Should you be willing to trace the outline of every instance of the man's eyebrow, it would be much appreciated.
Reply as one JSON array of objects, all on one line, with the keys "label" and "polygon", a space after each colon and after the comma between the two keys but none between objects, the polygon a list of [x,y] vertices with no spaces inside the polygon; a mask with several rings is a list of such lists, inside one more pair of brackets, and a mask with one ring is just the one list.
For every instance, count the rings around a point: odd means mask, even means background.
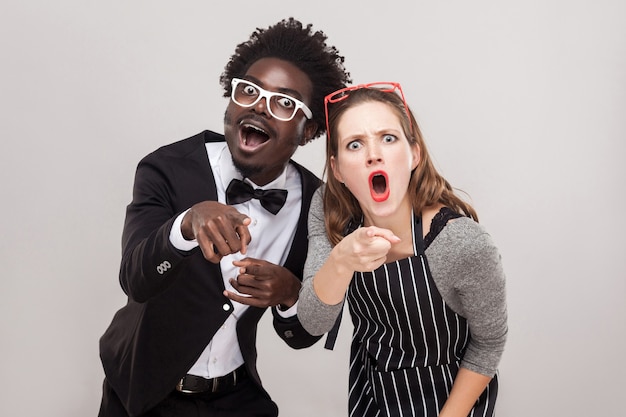
[{"label": "man's eyebrow", "polygon": [[[284,88],[279,88],[277,92],[291,96],[298,99],[302,101],[303,99],[302,95],[296,90],[295,90],[288,88],[282,87]],[[262,81],[253,76],[247,75],[241,78],[243,78],[249,81],[251,81],[260,86],[264,88],[266,88],[265,87]]]}]

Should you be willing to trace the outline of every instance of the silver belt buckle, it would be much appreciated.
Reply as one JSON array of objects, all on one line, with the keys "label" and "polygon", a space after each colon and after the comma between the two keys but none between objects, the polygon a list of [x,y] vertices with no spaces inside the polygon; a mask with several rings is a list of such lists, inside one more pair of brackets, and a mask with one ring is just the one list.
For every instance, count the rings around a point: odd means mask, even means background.
[{"label": "silver belt buckle", "polygon": [[211,392],[214,393],[216,392],[219,386],[219,377],[215,377],[217,378],[213,378],[211,382]]},{"label": "silver belt buckle", "polygon": [[195,391],[187,390],[183,389],[184,383],[185,378],[184,377],[180,379],[176,386],[176,390],[182,393],[189,394],[195,393],[193,392]]}]

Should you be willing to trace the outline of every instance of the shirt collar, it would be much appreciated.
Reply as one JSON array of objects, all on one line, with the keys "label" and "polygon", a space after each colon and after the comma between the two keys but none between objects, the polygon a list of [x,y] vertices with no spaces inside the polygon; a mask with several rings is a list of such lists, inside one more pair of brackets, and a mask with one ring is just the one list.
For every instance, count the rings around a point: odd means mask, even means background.
[{"label": "shirt collar", "polygon": [[286,189],[287,173],[286,167],[276,179],[263,186],[259,186],[249,179],[243,179],[240,173],[236,168],[233,163],[231,154],[227,146],[224,146],[221,152],[218,163],[220,168],[221,175],[221,179],[224,189],[226,189],[232,179],[238,179],[243,180],[255,188],[268,189]]}]

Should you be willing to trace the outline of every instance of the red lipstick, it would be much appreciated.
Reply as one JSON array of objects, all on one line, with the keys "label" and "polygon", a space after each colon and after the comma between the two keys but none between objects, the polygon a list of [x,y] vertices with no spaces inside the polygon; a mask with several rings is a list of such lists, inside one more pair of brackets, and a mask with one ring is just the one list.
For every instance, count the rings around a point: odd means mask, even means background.
[{"label": "red lipstick", "polygon": [[370,174],[369,178],[370,192],[373,200],[377,202],[381,202],[387,200],[390,193],[390,189],[388,183],[388,177],[386,172],[382,171],[375,171]]}]

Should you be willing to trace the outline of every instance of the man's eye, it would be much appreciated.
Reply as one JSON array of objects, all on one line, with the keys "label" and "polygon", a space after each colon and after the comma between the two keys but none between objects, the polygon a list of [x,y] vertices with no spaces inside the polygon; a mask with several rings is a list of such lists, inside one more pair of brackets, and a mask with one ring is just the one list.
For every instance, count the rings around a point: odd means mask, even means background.
[{"label": "man's eye", "polygon": [[277,101],[280,106],[284,108],[289,109],[293,108],[295,106],[295,102],[292,99],[284,97],[280,97]]},{"label": "man's eye", "polygon": [[256,95],[257,93],[256,87],[255,89],[254,87],[247,85],[249,86],[245,86],[243,89],[244,94],[249,95]]}]

